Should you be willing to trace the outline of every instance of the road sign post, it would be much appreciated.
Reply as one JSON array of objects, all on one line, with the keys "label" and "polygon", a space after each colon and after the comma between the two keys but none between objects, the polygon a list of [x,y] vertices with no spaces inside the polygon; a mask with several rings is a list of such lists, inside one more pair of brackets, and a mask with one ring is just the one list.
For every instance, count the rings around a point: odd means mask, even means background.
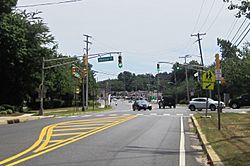
[{"label": "road sign post", "polygon": [[215,68],[216,78],[218,90],[218,105],[217,109],[218,117],[218,130],[222,129],[221,128],[221,122],[220,113],[221,109],[220,104],[220,82],[222,78],[221,65],[221,61],[219,55],[220,54],[216,54],[215,57]]}]

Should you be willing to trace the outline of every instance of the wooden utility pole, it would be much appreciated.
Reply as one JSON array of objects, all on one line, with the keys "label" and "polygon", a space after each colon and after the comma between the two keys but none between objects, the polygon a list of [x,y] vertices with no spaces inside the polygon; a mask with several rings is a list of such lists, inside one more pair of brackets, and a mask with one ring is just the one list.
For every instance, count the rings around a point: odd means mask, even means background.
[{"label": "wooden utility pole", "polygon": [[202,38],[201,40],[200,36],[205,35],[207,34],[205,33],[199,33],[195,34],[191,34],[191,37],[195,36],[196,37],[199,39],[197,40],[199,45],[199,49],[201,58],[201,65],[204,66],[203,58],[201,44],[201,42]]},{"label": "wooden utility pole", "polygon": [[84,62],[86,69],[86,98],[85,105],[87,110],[88,108],[88,81],[89,83],[88,78],[88,57],[89,51],[88,53],[89,49],[89,44],[93,44],[90,42],[89,43],[89,38],[91,38],[91,36],[84,34],[83,36],[87,37],[86,38],[86,40],[84,41],[86,44],[86,48],[85,46],[86,51],[86,55],[84,56],[86,56],[85,60],[87,61],[85,62]]}]

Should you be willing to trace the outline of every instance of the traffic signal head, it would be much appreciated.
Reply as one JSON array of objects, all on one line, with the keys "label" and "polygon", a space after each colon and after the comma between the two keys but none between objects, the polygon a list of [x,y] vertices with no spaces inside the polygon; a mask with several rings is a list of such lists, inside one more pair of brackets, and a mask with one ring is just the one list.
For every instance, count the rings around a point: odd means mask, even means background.
[{"label": "traffic signal head", "polygon": [[221,69],[221,60],[220,62],[219,54],[216,54],[215,57],[215,69]]},{"label": "traffic signal head", "polygon": [[74,75],[76,71],[76,68],[73,64],[71,69],[72,71],[72,75]]},{"label": "traffic signal head", "polygon": [[161,64],[157,63],[157,70],[159,73],[160,69],[160,65]]},{"label": "traffic signal head", "polygon": [[180,65],[178,61],[176,64],[176,69],[179,70],[180,69]]},{"label": "traffic signal head", "polygon": [[120,69],[123,65],[122,64],[122,56],[120,54],[118,57],[118,66]]}]

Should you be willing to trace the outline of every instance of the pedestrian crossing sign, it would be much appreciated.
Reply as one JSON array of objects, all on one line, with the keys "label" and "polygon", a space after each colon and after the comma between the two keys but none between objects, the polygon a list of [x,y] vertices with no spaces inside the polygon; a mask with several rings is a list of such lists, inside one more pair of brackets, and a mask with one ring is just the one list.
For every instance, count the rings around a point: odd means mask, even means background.
[{"label": "pedestrian crossing sign", "polygon": [[207,71],[202,74],[202,81],[208,83],[214,83],[215,81],[215,74],[210,70]]}]

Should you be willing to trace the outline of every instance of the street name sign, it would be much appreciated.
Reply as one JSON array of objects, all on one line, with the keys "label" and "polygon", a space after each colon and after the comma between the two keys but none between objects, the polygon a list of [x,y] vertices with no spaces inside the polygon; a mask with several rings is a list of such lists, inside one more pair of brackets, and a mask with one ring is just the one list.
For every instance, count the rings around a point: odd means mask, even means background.
[{"label": "street name sign", "polygon": [[113,61],[114,60],[113,56],[110,56],[106,57],[102,57],[98,58],[98,62],[102,62]]}]

